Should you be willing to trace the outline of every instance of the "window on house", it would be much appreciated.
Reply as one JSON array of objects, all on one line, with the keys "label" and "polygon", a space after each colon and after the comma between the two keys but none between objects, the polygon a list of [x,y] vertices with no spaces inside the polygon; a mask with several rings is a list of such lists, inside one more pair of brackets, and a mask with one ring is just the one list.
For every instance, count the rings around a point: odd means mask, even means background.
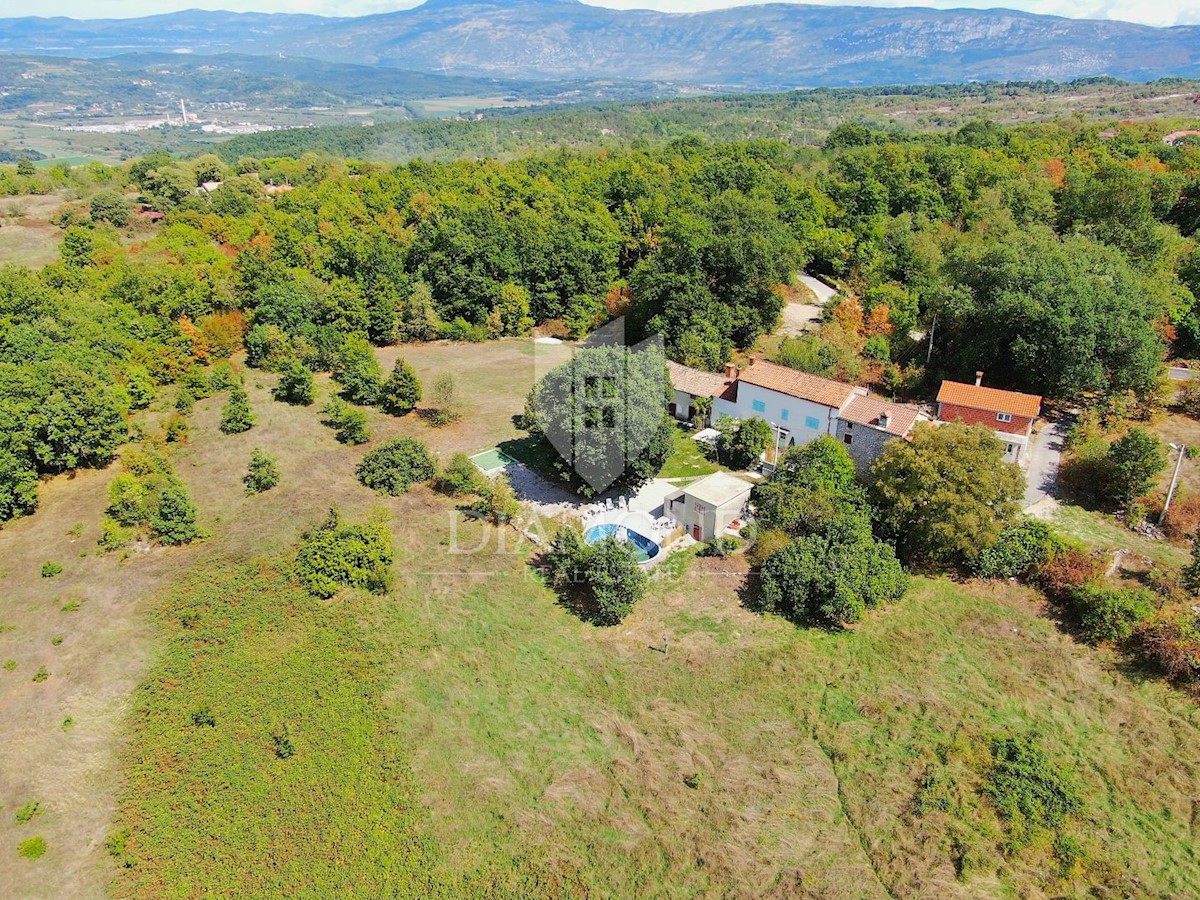
[{"label": "window on house", "polygon": [[752,403],[752,407],[753,411],[758,412],[765,412],[766,409],[765,402],[760,400],[754,400]]},{"label": "window on house", "polygon": [[809,416],[805,418],[805,427],[811,429],[818,429],[820,426],[819,420],[814,417]]},{"label": "window on house", "polygon": [[844,443],[851,446],[853,437],[851,434],[844,434],[843,439]]},{"label": "window on house", "polygon": [[997,420],[1001,422],[1012,422],[1012,415],[1007,413],[997,413]]},{"label": "window on house", "polygon": [[1013,452],[1014,446],[1013,444],[1009,444],[1007,445],[1006,446],[1006,452],[1010,454]]},{"label": "window on house", "polygon": [[781,412],[781,419],[786,422],[789,418],[789,410],[785,408]]}]

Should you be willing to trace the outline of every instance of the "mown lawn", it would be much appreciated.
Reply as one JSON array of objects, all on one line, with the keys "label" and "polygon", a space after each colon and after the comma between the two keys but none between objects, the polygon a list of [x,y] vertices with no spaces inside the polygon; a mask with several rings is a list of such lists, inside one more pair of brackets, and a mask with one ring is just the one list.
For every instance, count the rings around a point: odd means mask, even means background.
[{"label": "mown lawn", "polygon": [[695,431],[681,427],[675,431],[674,450],[664,463],[657,477],[666,479],[699,477],[714,473],[722,467],[706,456],[701,446],[694,438]]}]

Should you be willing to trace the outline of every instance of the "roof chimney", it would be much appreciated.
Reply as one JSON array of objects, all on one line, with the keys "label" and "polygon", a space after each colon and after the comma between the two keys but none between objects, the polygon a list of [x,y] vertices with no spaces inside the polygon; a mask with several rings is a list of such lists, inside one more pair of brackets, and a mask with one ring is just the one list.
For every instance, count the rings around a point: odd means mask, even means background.
[{"label": "roof chimney", "polygon": [[888,413],[885,411],[880,413],[878,420],[879,426],[883,429],[887,429],[889,422],[889,418]]},{"label": "roof chimney", "polygon": [[737,366],[732,362],[727,362],[725,365],[725,376],[726,380],[731,381],[736,380],[737,376]]},{"label": "roof chimney", "polygon": [[748,358],[748,364],[751,368],[755,365],[758,360],[757,355],[750,355]]},{"label": "roof chimney", "polygon": [[976,373],[975,386],[980,386],[984,375],[983,371],[977,371]]}]

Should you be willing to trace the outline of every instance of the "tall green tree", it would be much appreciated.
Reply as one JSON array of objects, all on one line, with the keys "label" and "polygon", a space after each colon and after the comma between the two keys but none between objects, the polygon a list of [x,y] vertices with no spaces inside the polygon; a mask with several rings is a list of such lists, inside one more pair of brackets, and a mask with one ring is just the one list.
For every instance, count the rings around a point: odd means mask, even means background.
[{"label": "tall green tree", "polygon": [[918,423],[910,441],[889,441],[873,465],[870,495],[882,533],[895,544],[902,559],[926,566],[954,566],[970,560],[994,544],[1004,529],[1017,521],[1025,483],[1019,468],[1003,460],[1003,444],[984,427],[949,422],[938,427]]},{"label": "tall green tree", "polygon": [[383,384],[379,394],[379,405],[382,410],[393,415],[403,415],[413,410],[422,397],[422,387],[414,369],[403,358],[397,358],[391,373]]}]

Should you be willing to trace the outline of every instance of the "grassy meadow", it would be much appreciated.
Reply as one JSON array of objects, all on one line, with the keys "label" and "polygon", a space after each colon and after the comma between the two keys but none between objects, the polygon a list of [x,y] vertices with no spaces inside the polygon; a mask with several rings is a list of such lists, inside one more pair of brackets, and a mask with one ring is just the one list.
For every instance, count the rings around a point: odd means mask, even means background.
[{"label": "grassy meadow", "polygon": [[[534,548],[514,530],[481,525],[423,486],[397,498],[379,498],[354,481],[354,464],[389,436],[416,435],[444,455],[511,442],[534,366],[528,343],[402,348],[424,381],[450,368],[469,407],[466,421],[444,429],[369,412],[374,439],[362,448],[339,445],[317,412],[332,388],[323,377],[313,407],[290,407],[268,398],[274,375],[246,373],[256,426],[231,437],[217,431],[222,395],[198,402],[174,465],[198,505],[210,539],[194,547],[101,555],[95,547],[109,470],[50,481],[42,509],[0,531],[6,605],[0,655],[17,661],[0,679],[8,716],[0,717],[0,867],[14,896],[331,896],[798,897],[1183,896],[1200,895],[1193,806],[1200,763],[1200,712],[1193,698],[1109,653],[1079,644],[1025,587],[917,578],[907,597],[842,634],[802,628],[748,610],[745,561],[680,555],[657,569],[648,595],[621,625],[604,630],[578,620],[525,563]],[[303,593],[289,576],[296,540],[335,502],[350,520],[385,510],[397,544],[396,586],[384,597],[349,591],[323,602]],[[1032,736],[1054,767],[1078,784],[1083,806],[1056,840],[1070,839],[1069,863],[1049,832],[1017,845],[983,791],[983,749],[994,736]],[[283,480],[266,494],[246,496],[240,480],[253,447],[278,456]],[[18,857],[18,844],[44,836],[42,858]],[[14,813],[32,801],[42,810],[24,823]],[[62,575],[40,578],[46,560],[63,563]],[[148,416],[149,428],[165,414],[166,399]]]}]

